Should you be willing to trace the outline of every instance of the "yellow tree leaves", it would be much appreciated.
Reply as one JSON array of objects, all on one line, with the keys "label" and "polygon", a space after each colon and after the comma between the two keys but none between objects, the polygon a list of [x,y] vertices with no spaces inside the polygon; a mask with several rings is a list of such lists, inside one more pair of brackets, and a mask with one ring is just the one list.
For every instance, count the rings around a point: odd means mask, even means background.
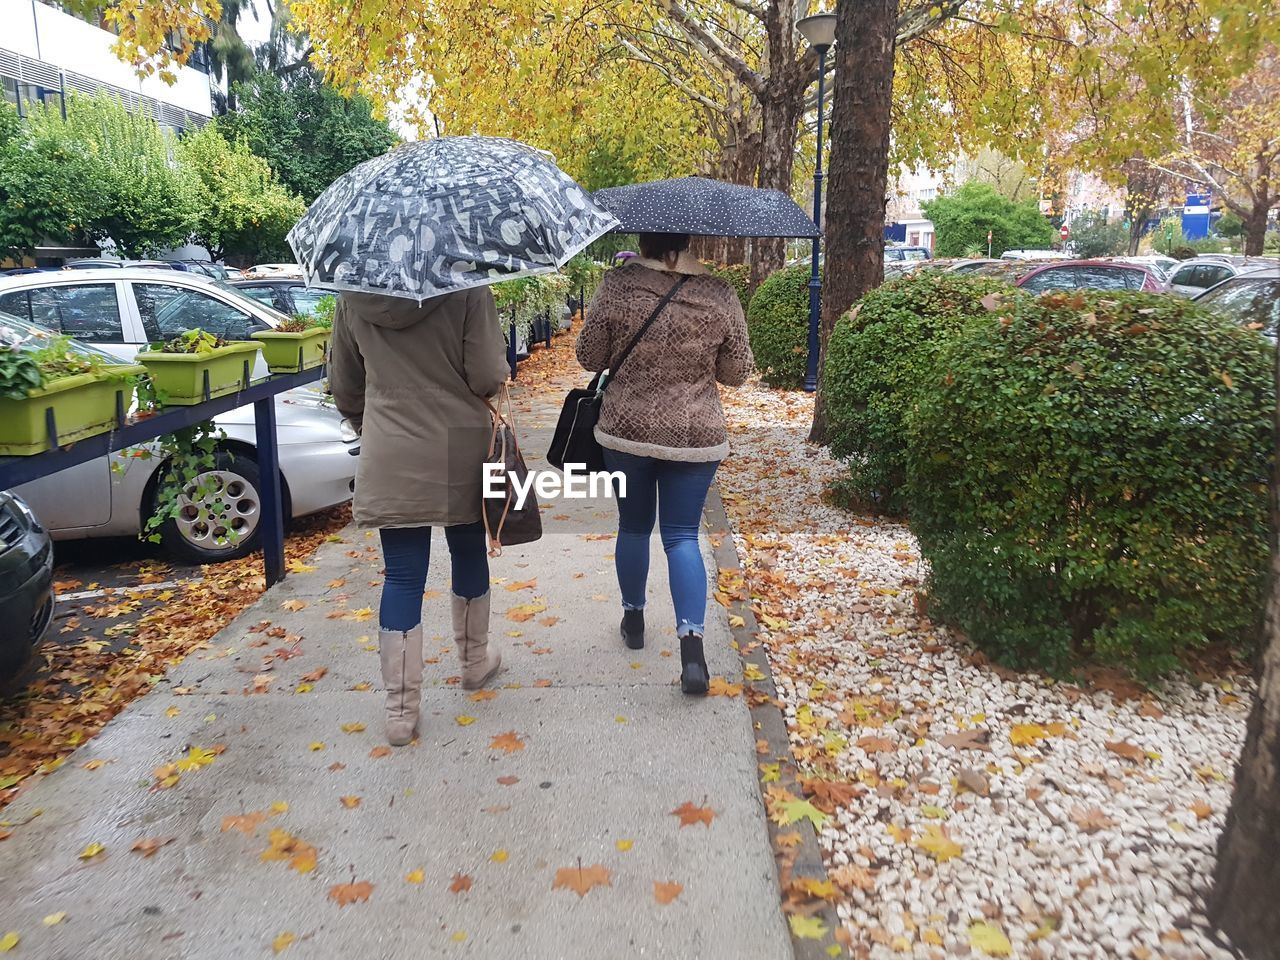
[{"label": "yellow tree leaves", "polygon": [[269,832],[269,848],[261,853],[260,858],[264,862],[287,861],[292,869],[303,874],[309,873],[316,868],[318,851],[309,844],[281,829],[275,828]]}]

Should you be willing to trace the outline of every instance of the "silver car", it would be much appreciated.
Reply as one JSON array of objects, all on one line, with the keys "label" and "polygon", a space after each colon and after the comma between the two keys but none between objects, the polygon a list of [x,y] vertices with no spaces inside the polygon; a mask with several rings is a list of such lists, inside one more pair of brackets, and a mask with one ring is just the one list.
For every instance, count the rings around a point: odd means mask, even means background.
[{"label": "silver car", "polygon": [[1241,256],[1219,255],[1203,255],[1184,262],[1169,272],[1170,292],[1179,296],[1193,298],[1222,282],[1250,271],[1275,265],[1277,261],[1264,258],[1249,258]]},{"label": "silver car", "polygon": [[[230,339],[246,339],[251,332],[273,328],[284,316],[198,274],[127,267],[0,277],[0,312],[18,319],[9,321],[28,328],[65,334],[121,362],[132,362],[141,347],[196,326]],[[181,512],[160,527],[161,543],[176,556],[203,564],[242,556],[257,547],[262,516],[252,406],[244,406],[213,420],[226,435],[219,445],[215,469],[188,486]],[[57,540],[138,534],[155,511],[161,464],[156,458],[141,458],[120,453],[72,468],[16,488]],[[357,435],[315,386],[288,391],[275,399],[280,470],[287,517],[302,517],[351,499],[359,447]],[[268,373],[260,361],[255,376]]]}]

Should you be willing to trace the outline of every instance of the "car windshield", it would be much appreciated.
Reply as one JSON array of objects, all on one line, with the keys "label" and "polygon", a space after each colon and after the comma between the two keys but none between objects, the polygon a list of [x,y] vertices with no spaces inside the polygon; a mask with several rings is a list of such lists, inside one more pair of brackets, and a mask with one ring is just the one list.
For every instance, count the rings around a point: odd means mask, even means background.
[{"label": "car windshield", "polygon": [[1214,288],[1197,298],[1196,303],[1208,305],[1240,324],[1260,324],[1267,334],[1274,336],[1280,326],[1280,278],[1259,278],[1239,277]]},{"label": "car windshield", "polygon": [[237,304],[250,306],[260,312],[265,312],[273,322],[286,322],[289,318],[284,314],[260,300],[248,296],[245,291],[240,289],[223,279],[212,279],[211,284],[233,299]]},{"label": "car windshield", "polygon": [[[0,340],[9,341],[18,341],[23,350],[38,350],[56,339],[60,335],[42,327],[35,325],[6,312],[0,312]],[[74,339],[68,339],[68,347],[71,351],[82,355],[96,358],[104,363],[117,364],[124,364],[129,362],[90,345]]]}]

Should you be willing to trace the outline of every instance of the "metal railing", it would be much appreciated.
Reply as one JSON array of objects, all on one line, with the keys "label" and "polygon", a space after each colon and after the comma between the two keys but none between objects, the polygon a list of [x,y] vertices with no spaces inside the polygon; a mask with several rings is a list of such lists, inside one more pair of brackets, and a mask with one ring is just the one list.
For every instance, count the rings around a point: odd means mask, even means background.
[{"label": "metal railing", "polygon": [[[60,449],[57,445],[57,426],[51,408],[46,411],[46,427],[52,447],[48,452],[27,456],[0,457],[0,490],[7,490],[127,448],[138,446],[181,429],[188,428],[250,403],[254,405],[256,454],[262,485],[261,495],[263,512],[262,545],[265,577],[268,588],[285,578],[283,500],[279,464],[274,397],[281,393],[323,379],[326,367],[320,366],[297,373],[276,375],[250,383],[246,366],[244,386],[236,393],[203,401],[191,406],[167,408],[151,416],[129,419],[122,403],[117,404],[115,425],[112,432],[82,439]],[[206,379],[205,396],[210,395]]]}]

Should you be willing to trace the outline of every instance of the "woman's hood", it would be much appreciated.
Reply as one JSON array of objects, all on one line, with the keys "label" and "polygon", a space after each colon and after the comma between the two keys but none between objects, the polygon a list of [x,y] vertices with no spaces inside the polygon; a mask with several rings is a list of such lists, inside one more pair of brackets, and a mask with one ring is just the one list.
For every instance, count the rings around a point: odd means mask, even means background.
[{"label": "woman's hood", "polygon": [[342,293],[348,309],[372,325],[390,329],[404,329],[430,318],[454,297],[466,297],[466,291],[435,296],[422,302],[400,297],[361,293]]}]

